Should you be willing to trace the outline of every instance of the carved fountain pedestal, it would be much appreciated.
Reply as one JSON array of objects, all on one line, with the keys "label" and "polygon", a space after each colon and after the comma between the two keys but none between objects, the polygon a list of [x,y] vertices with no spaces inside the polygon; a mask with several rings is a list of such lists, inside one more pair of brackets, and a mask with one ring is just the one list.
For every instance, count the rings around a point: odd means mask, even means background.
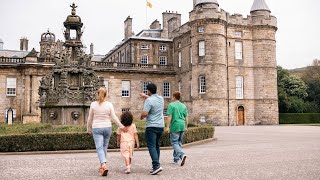
[{"label": "carved fountain pedestal", "polygon": [[[64,49],[60,52],[55,52],[55,65],[52,71],[43,78],[40,83],[39,94],[40,96],[39,105],[41,109],[41,122],[45,123],[49,123],[57,125],[85,125],[87,120],[88,115],[91,102],[95,100],[96,92],[98,88],[103,86],[103,79],[99,78],[91,67],[91,56],[84,53],[81,40],[83,24],[80,17],[76,15],[75,7],[76,7],[73,3],[72,8],[72,14],[68,16],[64,24],[66,29],[64,34],[65,38]],[[70,37],[70,31],[75,31],[76,37]]]}]

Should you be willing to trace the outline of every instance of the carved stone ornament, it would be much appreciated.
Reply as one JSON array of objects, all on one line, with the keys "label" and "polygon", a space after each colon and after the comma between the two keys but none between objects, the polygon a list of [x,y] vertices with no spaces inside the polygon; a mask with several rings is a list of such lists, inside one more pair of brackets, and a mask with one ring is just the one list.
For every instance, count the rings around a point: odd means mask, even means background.
[{"label": "carved stone ornament", "polygon": [[57,112],[53,111],[48,113],[50,114],[49,115],[50,119],[54,120],[57,119],[58,115]]},{"label": "carved stone ornament", "polygon": [[75,120],[79,119],[80,116],[80,112],[76,111],[73,111],[71,114],[72,119]]}]

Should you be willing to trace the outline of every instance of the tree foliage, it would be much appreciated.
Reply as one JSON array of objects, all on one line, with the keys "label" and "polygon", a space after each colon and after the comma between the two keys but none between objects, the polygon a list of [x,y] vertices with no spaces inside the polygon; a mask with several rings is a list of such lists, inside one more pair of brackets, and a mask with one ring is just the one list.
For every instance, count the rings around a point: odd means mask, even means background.
[{"label": "tree foliage", "polygon": [[307,86],[303,80],[297,77],[291,76],[290,75],[288,71],[279,66],[278,69],[278,85],[279,107],[279,112],[282,113],[290,112],[291,113],[295,112],[297,113],[301,113],[306,111],[306,107],[305,100],[308,96],[307,90]]},{"label": "tree foliage", "polygon": [[320,112],[320,60],[314,60],[312,65],[308,66],[302,74],[301,78],[296,76],[292,76],[287,70],[282,68],[283,67],[278,66],[278,86],[279,108],[279,113],[316,113]]}]

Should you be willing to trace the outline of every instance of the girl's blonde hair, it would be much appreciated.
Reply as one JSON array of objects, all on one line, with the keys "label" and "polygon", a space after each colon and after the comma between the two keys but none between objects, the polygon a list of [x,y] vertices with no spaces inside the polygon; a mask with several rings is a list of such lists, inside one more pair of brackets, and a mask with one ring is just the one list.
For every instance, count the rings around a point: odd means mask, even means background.
[{"label": "girl's blonde hair", "polygon": [[107,92],[106,88],[102,87],[100,87],[97,92],[97,97],[96,98],[99,103],[100,104],[105,101],[107,96]]}]

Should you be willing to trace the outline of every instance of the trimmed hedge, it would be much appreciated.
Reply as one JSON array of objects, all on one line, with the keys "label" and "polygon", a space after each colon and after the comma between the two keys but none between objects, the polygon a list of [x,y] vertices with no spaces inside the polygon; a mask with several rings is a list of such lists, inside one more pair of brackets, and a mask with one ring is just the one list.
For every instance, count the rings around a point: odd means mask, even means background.
[{"label": "trimmed hedge", "polygon": [[280,113],[279,116],[279,123],[282,124],[303,124],[316,123],[320,123],[320,113]]},{"label": "trimmed hedge", "polygon": [[[69,150],[80,150],[95,149],[95,147],[92,135],[88,135],[85,133],[47,133],[43,134],[32,134],[16,135],[12,135],[0,136],[0,152],[13,152],[36,151],[46,151]],[[188,129],[188,133],[186,134],[184,139],[184,143],[188,143],[202,140],[210,138],[213,138],[214,132],[214,127],[208,126],[203,126],[199,127],[193,128]],[[169,133],[164,133],[161,139],[161,146],[171,146],[169,137]],[[108,148],[113,149],[117,148],[116,144],[116,134],[117,133],[113,132],[109,144]],[[139,139],[140,143],[140,147],[146,147],[145,134],[144,132],[138,132]]]}]

